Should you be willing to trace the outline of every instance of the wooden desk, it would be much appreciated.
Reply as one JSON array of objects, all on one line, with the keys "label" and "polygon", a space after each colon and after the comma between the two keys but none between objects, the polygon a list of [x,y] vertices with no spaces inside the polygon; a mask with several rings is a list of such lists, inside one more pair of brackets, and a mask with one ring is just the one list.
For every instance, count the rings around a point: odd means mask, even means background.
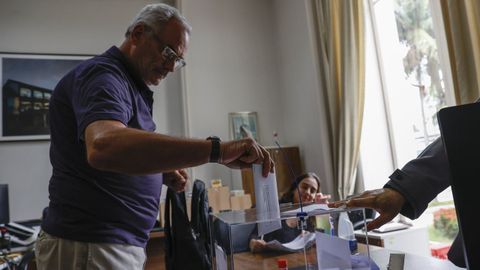
[{"label": "wooden desk", "polygon": [[272,252],[252,253],[249,251],[236,254],[233,255],[235,263],[235,269],[267,269],[278,270],[277,261],[279,259],[286,259],[288,262],[288,268],[292,269],[293,268],[298,267],[305,266],[305,258],[308,264],[316,265],[316,250],[317,249],[313,248],[308,249],[305,257],[303,253],[280,253]]},{"label": "wooden desk", "polygon": [[147,244],[146,249],[147,259],[145,267],[145,270],[165,270],[165,239],[163,231],[158,231],[150,233],[150,238]]},{"label": "wooden desk", "polygon": [[[274,270],[278,269],[277,264],[277,259],[283,258],[288,260],[288,267],[291,268],[305,266],[304,258],[306,258],[308,264],[316,265],[316,250],[314,246],[307,251],[306,257],[301,253],[286,253],[282,254],[269,252],[263,253],[258,253],[254,254],[250,252],[246,252],[234,254],[235,265],[235,269],[270,269]],[[405,253],[405,261],[404,270],[434,269],[437,270],[458,270],[463,269],[455,266],[449,261],[436,259],[438,258],[420,256],[411,254]],[[389,259],[391,253],[401,253],[374,246],[370,246],[370,255],[373,261],[378,265],[381,270],[387,270]],[[365,244],[358,244],[359,252],[363,254],[367,253]]]}]

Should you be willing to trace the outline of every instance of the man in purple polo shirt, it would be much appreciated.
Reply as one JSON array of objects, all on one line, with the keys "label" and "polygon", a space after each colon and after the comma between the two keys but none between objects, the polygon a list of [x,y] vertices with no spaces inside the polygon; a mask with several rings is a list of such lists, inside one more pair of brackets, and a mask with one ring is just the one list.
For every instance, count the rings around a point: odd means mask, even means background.
[{"label": "man in purple polo shirt", "polygon": [[38,269],[143,269],[146,257],[144,249],[157,215],[162,183],[180,191],[184,190],[188,176],[183,169],[211,162],[216,162],[232,168],[243,168],[255,163],[262,164],[265,177],[273,168],[273,163],[267,151],[251,139],[223,142],[214,136],[206,140],[180,138],[154,133],[155,127],[152,117],[152,93],[147,85],[157,85],[167,74],[185,66],[183,56],[186,52],[191,28],[183,16],[175,9],[165,4],[153,4],[143,8],[126,31],[126,38],[120,47],[112,47],[101,55],[85,61],[65,76],[55,88],[50,103],[51,142],[50,155],[53,171],[49,186],[50,204],[44,212],[41,231],[36,244],[36,260]]}]

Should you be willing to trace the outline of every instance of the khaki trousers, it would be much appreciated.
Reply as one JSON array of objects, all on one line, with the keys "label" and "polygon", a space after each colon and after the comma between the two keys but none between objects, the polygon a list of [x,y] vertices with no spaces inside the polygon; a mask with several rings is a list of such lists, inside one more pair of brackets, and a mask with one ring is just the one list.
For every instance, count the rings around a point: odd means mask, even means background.
[{"label": "khaki trousers", "polygon": [[144,269],[146,258],[145,250],[140,247],[130,245],[102,243],[91,243],[74,241],[60,238],[50,235],[41,230],[35,245],[35,258],[38,270],[107,270],[126,269],[139,270]]}]

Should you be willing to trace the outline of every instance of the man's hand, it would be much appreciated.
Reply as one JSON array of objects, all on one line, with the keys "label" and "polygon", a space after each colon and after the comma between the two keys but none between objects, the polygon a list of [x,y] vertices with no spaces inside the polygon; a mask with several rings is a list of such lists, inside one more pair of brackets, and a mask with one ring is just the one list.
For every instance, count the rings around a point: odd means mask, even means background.
[{"label": "man's hand", "polygon": [[381,215],[366,225],[368,230],[376,229],[390,221],[400,212],[405,202],[405,199],[401,193],[389,188],[366,191],[359,195],[346,200],[333,202],[328,204],[329,207],[338,207],[342,206],[351,207],[362,207],[371,208],[377,211]]},{"label": "man's hand", "polygon": [[219,163],[229,167],[237,169],[246,168],[250,168],[252,164],[262,164],[263,166],[262,174],[265,178],[269,172],[273,172],[274,167],[274,163],[269,154],[264,147],[255,142],[252,138],[246,138],[239,140],[222,142],[220,146],[220,159]]},{"label": "man's hand", "polygon": [[188,174],[185,170],[181,169],[182,170],[176,170],[172,172],[164,173],[163,174],[163,184],[164,184],[173,189],[174,191],[179,192],[185,191],[186,184],[189,178]]}]

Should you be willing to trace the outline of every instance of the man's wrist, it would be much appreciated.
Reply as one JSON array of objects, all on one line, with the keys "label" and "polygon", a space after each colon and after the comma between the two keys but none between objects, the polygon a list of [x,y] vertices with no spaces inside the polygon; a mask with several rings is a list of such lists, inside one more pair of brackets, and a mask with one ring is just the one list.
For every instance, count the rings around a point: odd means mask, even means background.
[{"label": "man's wrist", "polygon": [[209,162],[214,163],[219,163],[221,157],[220,148],[220,144],[221,140],[219,137],[215,136],[211,136],[206,139],[211,141],[211,150],[209,160]]}]

